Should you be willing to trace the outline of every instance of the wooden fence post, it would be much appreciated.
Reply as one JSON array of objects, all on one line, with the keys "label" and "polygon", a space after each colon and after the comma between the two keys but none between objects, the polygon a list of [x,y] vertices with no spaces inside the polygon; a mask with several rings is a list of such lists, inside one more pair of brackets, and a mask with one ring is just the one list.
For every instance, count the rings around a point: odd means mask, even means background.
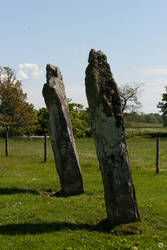
[{"label": "wooden fence post", "polygon": [[159,172],[159,137],[157,137],[156,140],[156,174],[160,173]]},{"label": "wooden fence post", "polygon": [[7,158],[8,155],[8,126],[6,129],[5,143],[5,154]]},{"label": "wooden fence post", "polygon": [[48,161],[47,160],[47,134],[45,134],[44,137],[44,162]]}]

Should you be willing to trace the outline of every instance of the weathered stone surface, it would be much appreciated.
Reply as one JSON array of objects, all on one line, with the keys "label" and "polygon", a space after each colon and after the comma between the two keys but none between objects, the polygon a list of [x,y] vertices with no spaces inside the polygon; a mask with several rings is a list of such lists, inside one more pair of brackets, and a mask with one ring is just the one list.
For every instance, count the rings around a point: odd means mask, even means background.
[{"label": "weathered stone surface", "polygon": [[140,219],[135,193],[135,191],[130,170],[129,163],[128,153],[125,139],[123,119],[121,108],[120,98],[117,86],[115,82],[105,55],[100,51],[91,50],[89,56],[89,63],[86,72],[86,76],[85,80],[87,97],[90,110],[90,114],[93,137],[95,142],[96,150],[102,174],[106,207],[108,219],[112,224],[126,223],[136,221]]},{"label": "weathered stone surface", "polygon": [[47,82],[43,88],[43,94],[45,101],[47,107],[49,112],[49,133],[51,140],[52,147],[54,154],[56,166],[60,180],[61,187],[62,189],[59,193],[60,196],[65,196],[79,194],[83,193],[83,189],[82,176],[79,164],[77,151],[76,148],[72,128],[65,91],[63,80],[61,73],[58,67],[48,64],[46,67],[47,74],[46,75]]}]

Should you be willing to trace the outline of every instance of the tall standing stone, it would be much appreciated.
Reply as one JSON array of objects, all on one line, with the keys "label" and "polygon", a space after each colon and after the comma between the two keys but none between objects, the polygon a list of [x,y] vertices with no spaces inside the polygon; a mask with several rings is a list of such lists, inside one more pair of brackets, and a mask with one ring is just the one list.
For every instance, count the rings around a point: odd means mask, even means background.
[{"label": "tall standing stone", "polygon": [[104,192],[107,214],[108,219],[111,224],[116,224],[127,223],[140,220],[140,216],[139,214],[131,172],[130,168],[127,148],[125,139],[124,130],[123,117],[121,109],[121,102],[117,86],[115,82],[105,55],[100,51],[96,51],[92,49],[89,55],[89,63],[86,72],[86,76],[85,80],[87,97],[90,110],[91,126],[96,148],[96,150],[101,169],[104,187]]},{"label": "tall standing stone", "polygon": [[47,74],[46,75],[47,82],[43,88],[43,94],[45,101],[49,114],[49,132],[57,170],[59,177],[62,190],[58,194],[61,196],[66,196],[79,194],[83,193],[83,187],[82,176],[79,164],[77,151],[76,148],[72,128],[65,91],[63,80],[61,73],[58,67],[48,64],[46,67]]}]

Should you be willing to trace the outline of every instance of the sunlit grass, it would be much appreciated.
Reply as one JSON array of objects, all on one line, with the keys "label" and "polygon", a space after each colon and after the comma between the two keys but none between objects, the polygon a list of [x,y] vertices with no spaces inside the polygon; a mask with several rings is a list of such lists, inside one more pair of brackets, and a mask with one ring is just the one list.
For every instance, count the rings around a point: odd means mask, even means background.
[{"label": "sunlit grass", "polygon": [[76,140],[83,177],[85,193],[82,195],[65,198],[48,197],[43,194],[47,190],[57,191],[61,189],[56,171],[52,152],[49,140],[48,141],[48,161],[43,164],[43,143],[42,139],[9,139],[9,157],[5,157],[4,152],[4,140],[0,139],[0,158],[1,156],[0,168],[0,249],[134,249],[131,247],[138,247],[138,249],[158,249],[158,243],[163,243],[164,249],[167,248],[167,165],[166,157],[167,153],[167,139],[160,139],[160,175],[155,175],[155,156],[156,152],[155,139],[131,139],[127,141],[129,152],[131,165],[137,198],[141,215],[141,222],[118,226],[108,232],[92,230],[95,225],[106,218],[105,205],[103,195],[103,187],[100,170],[95,151],[94,144],[92,139],[78,139]]},{"label": "sunlit grass", "polygon": [[164,138],[162,137],[166,138],[167,136],[167,128],[165,127],[158,127],[160,128],[154,127],[144,127],[146,128],[139,127],[135,127],[133,128],[126,128],[126,137],[128,138],[139,137],[154,138],[158,136]]}]

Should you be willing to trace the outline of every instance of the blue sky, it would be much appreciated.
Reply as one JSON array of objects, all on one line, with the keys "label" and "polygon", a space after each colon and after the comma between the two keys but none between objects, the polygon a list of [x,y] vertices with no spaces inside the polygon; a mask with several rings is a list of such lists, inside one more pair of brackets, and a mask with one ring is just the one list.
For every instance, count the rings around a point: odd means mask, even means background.
[{"label": "blue sky", "polygon": [[142,91],[140,98],[143,106],[140,111],[147,112],[157,112],[156,106],[157,102],[161,100],[161,96],[167,83],[167,18],[167,0],[105,0],[101,1],[97,0],[50,0],[46,1],[42,0],[26,0],[4,1],[0,0],[1,11],[0,20],[1,43],[0,50],[0,66],[9,66],[15,70],[18,78],[22,80],[23,88],[28,95],[28,100],[38,108],[45,106],[41,93],[43,85],[45,82],[45,67],[48,62],[59,67],[63,75],[67,96],[72,98],[76,102],[86,104],[86,98],[84,86],[85,70],[90,49],[101,50],[106,54],[115,79],[118,85],[136,82],[141,85]]}]

